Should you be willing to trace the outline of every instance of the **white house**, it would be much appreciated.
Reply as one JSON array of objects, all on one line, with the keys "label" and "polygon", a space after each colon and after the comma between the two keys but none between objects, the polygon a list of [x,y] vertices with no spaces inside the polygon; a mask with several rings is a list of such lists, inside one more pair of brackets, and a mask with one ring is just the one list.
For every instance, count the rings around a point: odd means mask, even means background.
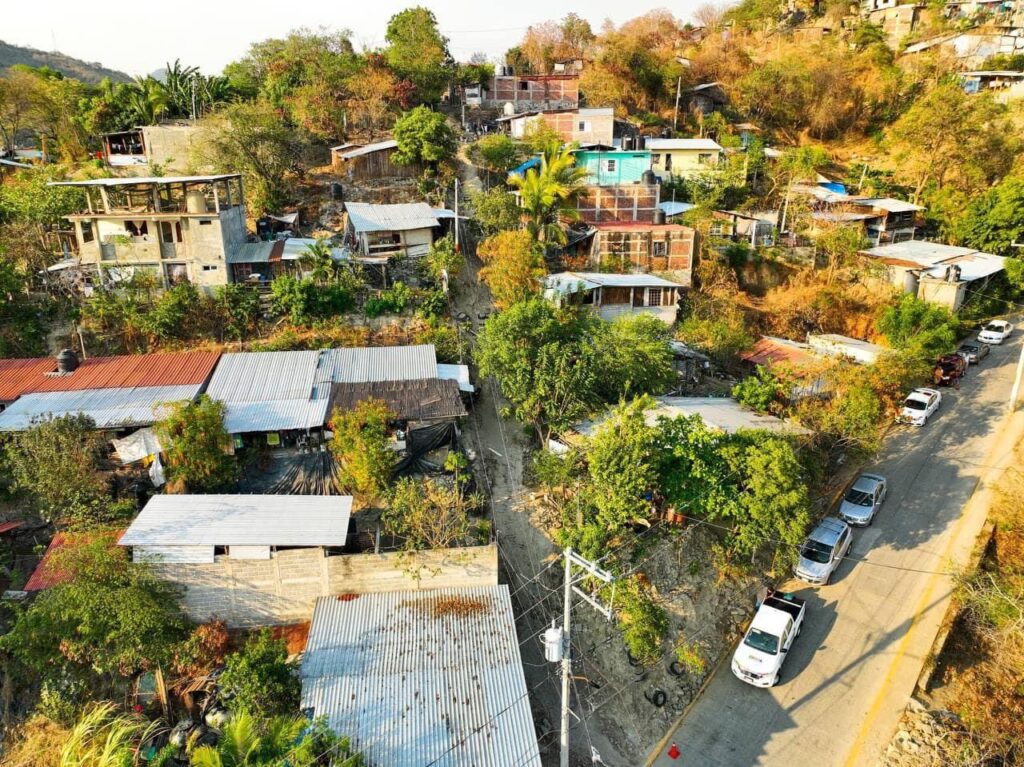
[{"label": "white house", "polygon": [[591,307],[602,319],[609,320],[624,314],[645,313],[654,315],[667,324],[675,323],[682,285],[650,274],[611,274],[591,272],[563,272],[550,275],[545,279],[544,296],[558,305],[569,302]]},{"label": "white house", "polygon": [[436,212],[427,203],[379,204],[350,202],[345,204],[348,215],[346,238],[355,245],[356,252],[365,257],[378,257],[403,256],[416,257],[426,255],[434,238],[434,230],[440,226]]}]

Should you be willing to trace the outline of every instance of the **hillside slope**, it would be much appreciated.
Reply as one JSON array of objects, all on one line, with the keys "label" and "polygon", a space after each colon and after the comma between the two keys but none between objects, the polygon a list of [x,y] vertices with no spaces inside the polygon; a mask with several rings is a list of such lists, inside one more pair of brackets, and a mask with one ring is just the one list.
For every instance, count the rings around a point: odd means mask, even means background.
[{"label": "hillside slope", "polygon": [[105,76],[116,82],[127,82],[131,80],[130,76],[123,72],[105,68],[98,63],[90,63],[56,52],[46,52],[27,47],[12,45],[0,40],[0,75],[10,67],[19,64],[36,67],[47,66],[62,73],[66,76],[75,78],[83,82],[92,84],[99,83]]}]

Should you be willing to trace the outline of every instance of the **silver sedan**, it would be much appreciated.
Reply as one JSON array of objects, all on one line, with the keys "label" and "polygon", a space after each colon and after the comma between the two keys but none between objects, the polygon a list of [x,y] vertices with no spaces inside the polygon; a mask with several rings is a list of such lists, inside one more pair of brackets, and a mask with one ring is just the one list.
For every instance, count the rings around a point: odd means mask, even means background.
[{"label": "silver sedan", "polygon": [[847,492],[843,499],[838,512],[838,516],[849,524],[855,526],[866,526],[871,524],[886,495],[887,487],[886,479],[879,475],[863,473],[853,484]]}]

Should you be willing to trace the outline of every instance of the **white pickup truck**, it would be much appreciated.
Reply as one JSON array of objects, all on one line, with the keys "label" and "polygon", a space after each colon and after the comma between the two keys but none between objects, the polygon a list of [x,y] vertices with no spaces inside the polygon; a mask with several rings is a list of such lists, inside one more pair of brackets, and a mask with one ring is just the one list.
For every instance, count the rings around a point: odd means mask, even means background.
[{"label": "white pickup truck", "polygon": [[796,636],[800,633],[805,612],[805,601],[788,595],[775,595],[766,598],[757,611],[750,627],[734,653],[731,665],[732,671],[737,678],[754,686],[768,688],[778,683],[786,656]]}]

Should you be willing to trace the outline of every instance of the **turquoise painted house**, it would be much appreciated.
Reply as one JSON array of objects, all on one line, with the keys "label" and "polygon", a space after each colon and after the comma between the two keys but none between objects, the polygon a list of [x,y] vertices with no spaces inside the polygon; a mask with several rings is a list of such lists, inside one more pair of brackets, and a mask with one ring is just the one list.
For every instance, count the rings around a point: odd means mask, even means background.
[{"label": "turquoise painted house", "polygon": [[651,168],[651,152],[646,150],[629,151],[597,149],[582,149],[575,152],[576,165],[587,169],[588,173],[587,184],[606,186],[639,183],[643,173]]}]

